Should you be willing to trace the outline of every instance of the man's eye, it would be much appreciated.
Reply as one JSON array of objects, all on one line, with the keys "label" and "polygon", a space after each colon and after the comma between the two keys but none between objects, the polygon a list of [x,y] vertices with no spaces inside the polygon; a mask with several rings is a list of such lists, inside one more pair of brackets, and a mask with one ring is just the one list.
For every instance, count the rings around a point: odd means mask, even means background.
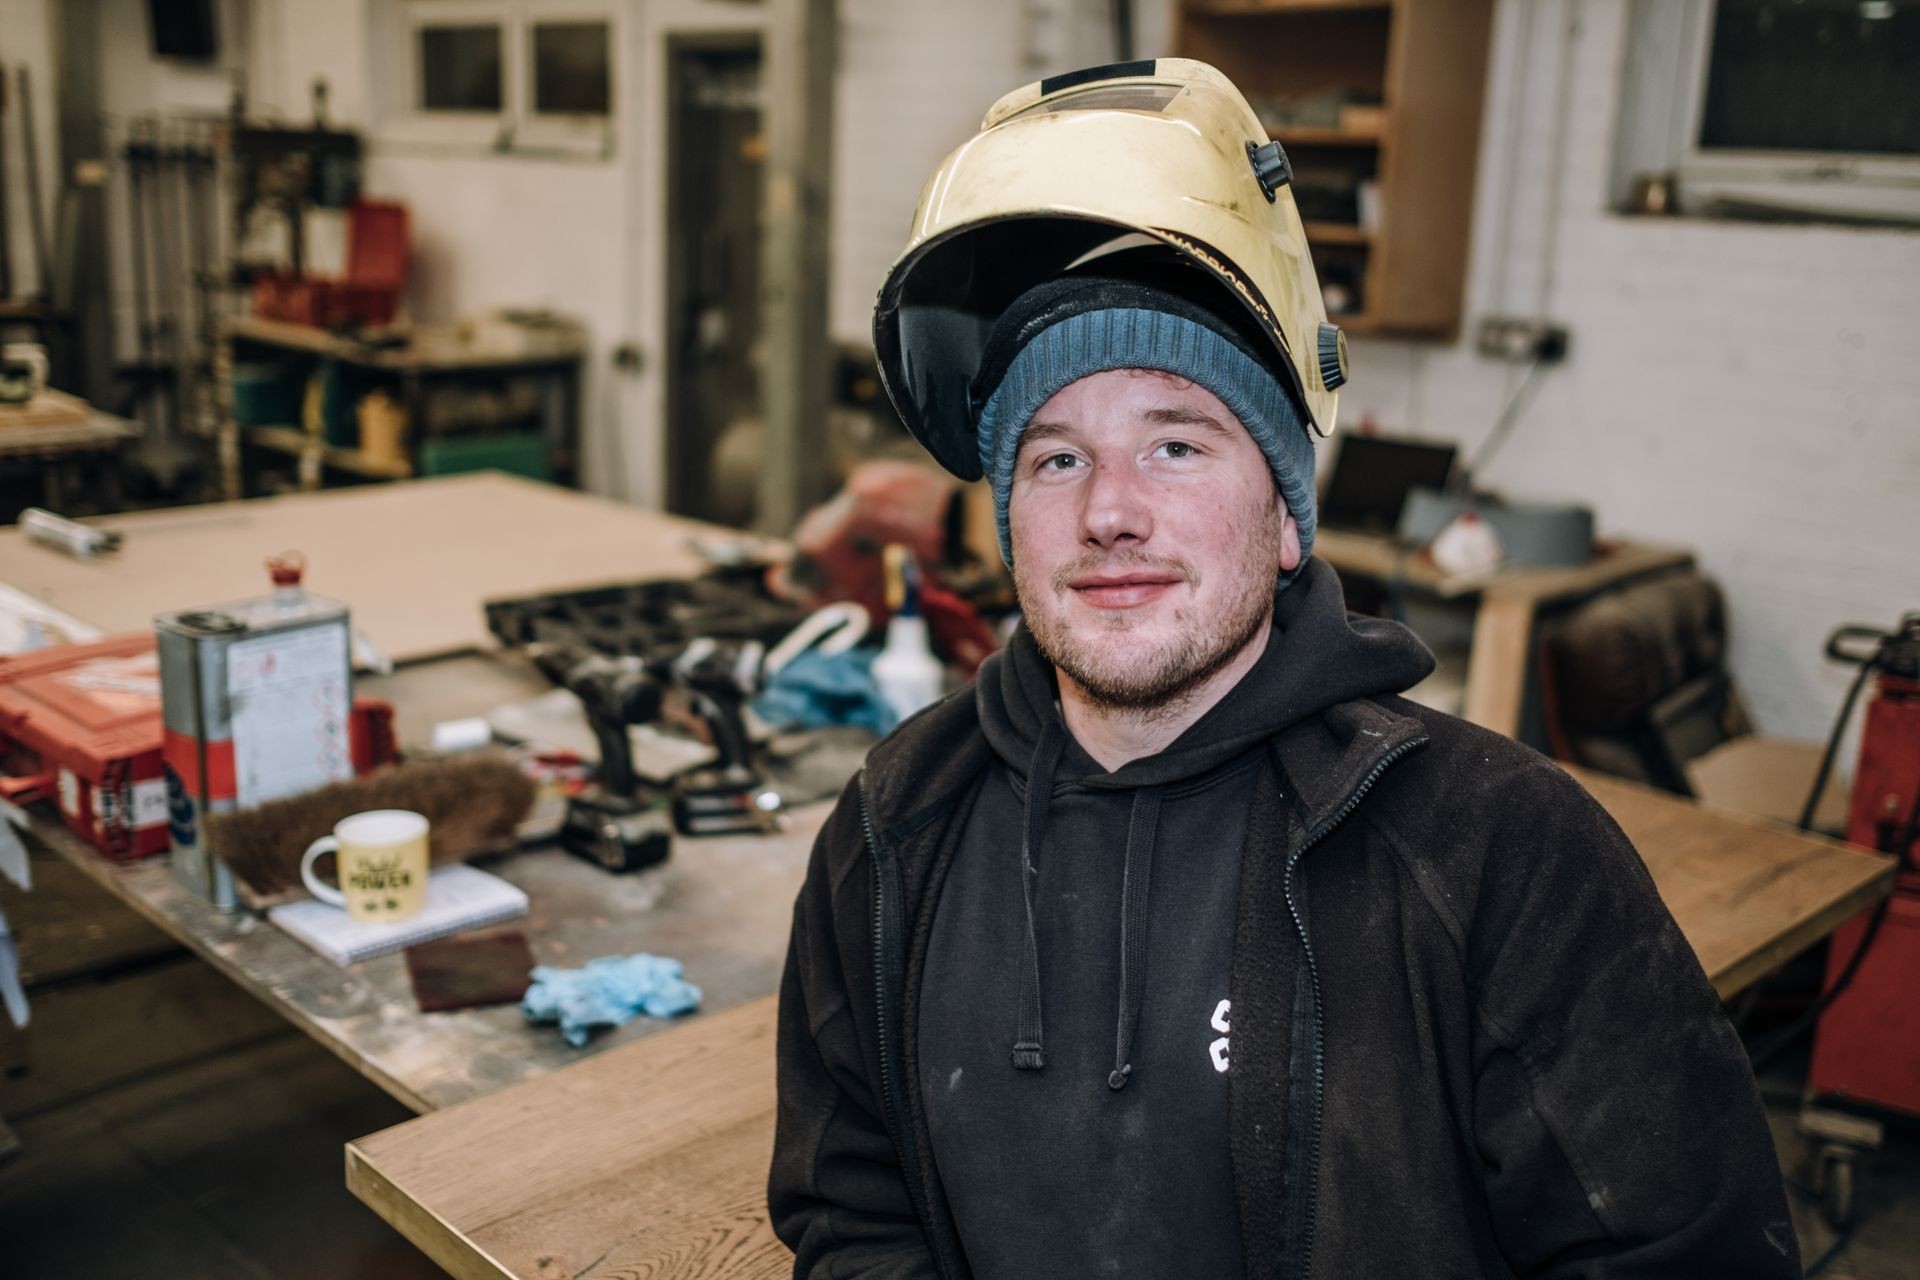
[{"label": "man's eye", "polygon": [[1078,459],[1071,453],[1061,453],[1046,457],[1041,464],[1044,469],[1065,470],[1077,465]]},{"label": "man's eye", "polygon": [[1160,446],[1156,452],[1161,453],[1170,458],[1178,459],[1192,456],[1196,451],[1191,444],[1181,441],[1169,441]]}]

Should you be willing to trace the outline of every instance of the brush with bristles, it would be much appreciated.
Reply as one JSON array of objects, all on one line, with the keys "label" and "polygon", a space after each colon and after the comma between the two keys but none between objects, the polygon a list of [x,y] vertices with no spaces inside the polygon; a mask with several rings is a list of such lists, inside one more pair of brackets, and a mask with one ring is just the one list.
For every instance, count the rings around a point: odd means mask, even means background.
[{"label": "brush with bristles", "polygon": [[347,816],[375,809],[403,809],[423,814],[429,821],[430,860],[435,866],[458,861],[483,853],[509,849],[516,843],[516,827],[527,817],[536,797],[536,783],[514,764],[496,753],[407,762],[361,777],[207,819],[210,847],[235,874],[256,906],[304,893],[299,867],[306,848]]}]

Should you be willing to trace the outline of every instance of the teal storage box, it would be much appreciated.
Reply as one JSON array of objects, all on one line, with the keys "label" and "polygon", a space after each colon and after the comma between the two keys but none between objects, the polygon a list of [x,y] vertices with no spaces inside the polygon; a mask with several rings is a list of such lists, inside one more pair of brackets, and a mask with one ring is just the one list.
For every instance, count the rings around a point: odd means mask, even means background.
[{"label": "teal storage box", "polygon": [[233,419],[241,426],[268,426],[297,427],[301,425],[305,379],[299,368],[275,363],[239,363],[234,366],[232,374]]},{"label": "teal storage box", "polygon": [[485,470],[496,470],[545,482],[551,481],[548,447],[544,436],[538,431],[497,435],[433,437],[421,440],[418,447],[419,473],[424,476],[446,475]]}]

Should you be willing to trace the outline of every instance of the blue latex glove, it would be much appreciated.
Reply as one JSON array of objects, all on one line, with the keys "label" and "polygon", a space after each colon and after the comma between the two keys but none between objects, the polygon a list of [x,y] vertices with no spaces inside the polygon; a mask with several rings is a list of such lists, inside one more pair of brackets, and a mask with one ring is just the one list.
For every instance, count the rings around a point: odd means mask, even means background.
[{"label": "blue latex glove", "polygon": [[866,648],[857,648],[829,656],[814,650],[804,651],[774,675],[751,705],[756,715],[769,724],[807,729],[838,725],[862,726],[881,736],[893,729],[898,718],[881,695],[870,671],[877,651]]},{"label": "blue latex glove", "polygon": [[703,992],[682,978],[682,966],[677,960],[643,953],[627,956],[598,957],[577,970],[537,965],[531,972],[532,983],[520,1004],[529,1021],[537,1023],[557,1022],[566,1040],[575,1047],[584,1047],[594,1026],[620,1026],[639,1014],[663,1018],[697,1009]]}]

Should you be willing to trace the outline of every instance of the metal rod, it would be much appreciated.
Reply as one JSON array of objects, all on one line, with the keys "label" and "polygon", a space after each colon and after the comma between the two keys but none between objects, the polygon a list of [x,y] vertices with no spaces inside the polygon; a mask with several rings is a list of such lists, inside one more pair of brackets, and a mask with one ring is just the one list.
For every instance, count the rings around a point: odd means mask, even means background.
[{"label": "metal rod", "polygon": [[129,141],[125,149],[129,175],[128,198],[128,220],[136,322],[136,342],[140,366],[138,402],[142,423],[150,429],[155,425],[151,413],[151,379],[153,338],[148,279],[145,206],[146,156],[152,147],[136,137]]}]

